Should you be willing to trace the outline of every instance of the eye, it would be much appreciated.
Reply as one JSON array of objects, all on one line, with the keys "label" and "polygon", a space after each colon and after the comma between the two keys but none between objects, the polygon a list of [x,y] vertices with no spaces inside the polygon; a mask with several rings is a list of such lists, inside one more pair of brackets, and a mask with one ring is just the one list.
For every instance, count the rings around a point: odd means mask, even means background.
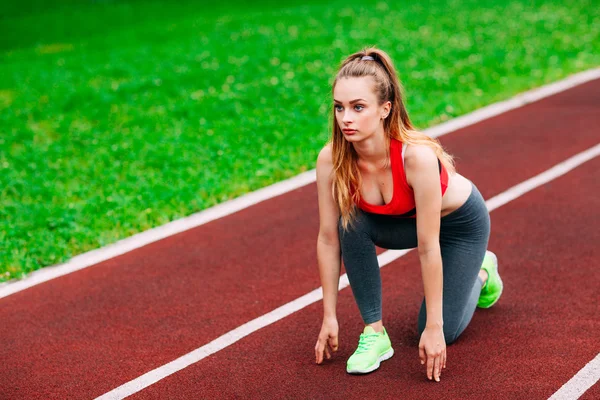
[{"label": "eye", "polygon": [[341,111],[341,108],[343,108],[339,105],[334,105],[334,109],[337,111]]},{"label": "eye", "polygon": [[[355,109],[357,109],[357,112],[358,111],[362,110],[364,107],[361,105],[357,105],[356,104]],[[361,108],[359,109],[356,108],[359,107]]]}]

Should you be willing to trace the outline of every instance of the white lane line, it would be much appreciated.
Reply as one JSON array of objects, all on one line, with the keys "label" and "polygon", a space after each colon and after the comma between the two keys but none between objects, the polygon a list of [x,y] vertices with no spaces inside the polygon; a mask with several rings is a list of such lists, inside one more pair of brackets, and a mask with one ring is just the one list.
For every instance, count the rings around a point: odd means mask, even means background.
[{"label": "white lane line", "polygon": [[[199,226],[214,220],[228,215],[269,199],[302,187],[316,181],[316,172],[314,169],[280,182],[183,218],[137,234],[101,248],[74,257],[64,264],[46,267],[32,273],[23,279],[19,280],[0,283],[0,299],[28,288],[47,281],[88,267],[165,238]],[[600,78],[600,67],[572,75],[565,79],[548,85],[519,94],[509,100],[496,103],[428,129],[423,132],[433,137],[439,137],[465,127],[514,109],[550,96],[587,82]]]},{"label": "white lane line", "polygon": [[[268,313],[246,323],[203,346],[116,388],[109,392],[97,398],[102,400],[122,399],[139,391],[178,371],[183,369],[231,345],[244,337],[324,298],[321,287]],[[564,161],[548,170],[515,186],[496,196],[486,201],[487,208],[491,211],[564,174],[600,154],[600,143],[595,146]],[[382,253],[378,256],[379,267],[381,268],[414,249],[406,250],[389,250]],[[346,273],[340,277],[339,290],[350,285]]]},{"label": "white lane line", "polygon": [[292,178],[272,185],[183,218],[137,234],[101,248],[90,251],[74,257],[65,263],[53,266],[45,267],[32,273],[21,280],[7,282],[0,285],[0,299],[44,282],[85,268],[118,256],[149,244],[234,213],[270,198],[275,197],[311,183],[315,181],[316,174],[314,170],[303,173]]},{"label": "white lane line", "polygon": [[555,393],[548,400],[573,400],[577,399],[586,391],[600,379],[600,352],[594,359],[587,364]]}]

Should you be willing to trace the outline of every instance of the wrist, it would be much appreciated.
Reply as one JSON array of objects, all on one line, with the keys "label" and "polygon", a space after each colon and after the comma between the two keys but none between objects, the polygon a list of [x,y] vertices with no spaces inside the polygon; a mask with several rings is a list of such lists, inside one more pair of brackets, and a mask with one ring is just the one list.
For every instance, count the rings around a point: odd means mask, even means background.
[{"label": "wrist", "polygon": [[427,329],[428,328],[443,329],[443,321],[427,321],[425,328]]},{"label": "wrist", "polygon": [[337,318],[336,314],[332,313],[325,313],[323,316],[323,320],[337,320]]}]

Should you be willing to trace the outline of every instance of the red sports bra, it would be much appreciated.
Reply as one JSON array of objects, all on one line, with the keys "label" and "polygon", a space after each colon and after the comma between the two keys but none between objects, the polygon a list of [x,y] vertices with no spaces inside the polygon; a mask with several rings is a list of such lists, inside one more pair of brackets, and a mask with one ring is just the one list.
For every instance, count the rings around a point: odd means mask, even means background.
[{"label": "red sports bra", "polygon": [[[364,211],[377,214],[390,215],[398,217],[416,217],[416,208],[415,204],[414,193],[407,182],[402,159],[402,142],[396,139],[390,138],[390,161],[392,170],[393,182],[393,195],[391,200],[388,204],[382,205],[374,205],[367,203],[361,198],[357,206]],[[438,164],[440,169],[441,191],[443,197],[448,185],[448,174],[446,169],[442,163],[438,160]]]}]

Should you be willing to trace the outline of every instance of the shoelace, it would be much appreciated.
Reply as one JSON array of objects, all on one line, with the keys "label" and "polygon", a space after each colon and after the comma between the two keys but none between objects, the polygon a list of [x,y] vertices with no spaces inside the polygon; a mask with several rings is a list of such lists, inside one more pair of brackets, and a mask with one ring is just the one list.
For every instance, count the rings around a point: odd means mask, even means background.
[{"label": "shoelace", "polygon": [[377,334],[361,334],[359,340],[358,348],[355,352],[359,354],[370,350],[371,346],[374,344],[377,339],[379,335]]}]

